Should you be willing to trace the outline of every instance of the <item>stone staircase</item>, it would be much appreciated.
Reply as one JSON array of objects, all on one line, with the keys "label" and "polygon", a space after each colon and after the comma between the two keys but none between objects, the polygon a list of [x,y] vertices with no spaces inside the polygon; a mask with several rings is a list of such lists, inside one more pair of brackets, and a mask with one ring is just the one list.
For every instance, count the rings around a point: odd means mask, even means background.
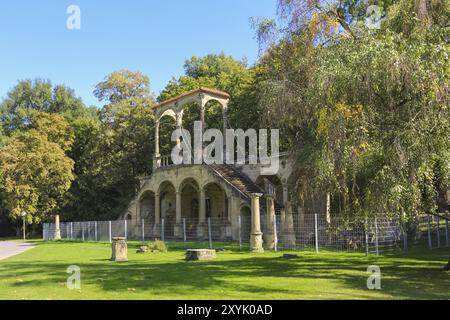
[{"label": "stone staircase", "polygon": [[[239,192],[248,201],[250,201],[250,193],[258,193],[265,194],[265,191],[257,185],[245,174],[234,166],[225,164],[212,164],[208,166],[218,177],[226,182]],[[262,211],[266,212],[266,202],[264,197],[260,197],[260,207]],[[275,201],[275,213],[279,215],[282,206]]]}]

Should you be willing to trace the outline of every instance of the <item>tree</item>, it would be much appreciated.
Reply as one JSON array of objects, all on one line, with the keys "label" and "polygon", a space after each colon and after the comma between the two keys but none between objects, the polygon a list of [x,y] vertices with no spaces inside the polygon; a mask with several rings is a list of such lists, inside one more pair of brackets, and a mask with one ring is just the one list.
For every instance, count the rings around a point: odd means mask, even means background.
[{"label": "tree", "polygon": [[[332,193],[335,211],[355,216],[380,213],[395,214],[406,219],[413,219],[420,212],[436,210],[437,194],[449,188],[449,141],[448,76],[446,70],[449,62],[445,47],[446,31],[442,21],[449,7],[438,0],[431,6],[406,1],[399,1],[386,7],[388,14],[379,31],[364,28],[350,11],[348,5],[363,5],[362,1],[350,1],[330,2],[331,7],[326,10],[313,6],[312,11],[333,16],[336,8],[344,11],[343,19],[351,32],[342,24],[332,32],[308,27],[314,20],[315,14],[299,17],[298,5],[317,5],[319,1],[283,1],[279,4],[285,7],[288,21],[301,21],[301,23],[289,23],[283,38],[269,48],[261,61],[263,76],[260,102],[274,125],[284,128],[296,153],[297,186],[302,194],[327,191]],[[367,4],[358,10],[365,11]],[[416,8],[422,8],[420,15]]]},{"label": "tree", "polygon": [[75,169],[77,174],[77,179],[71,189],[72,199],[66,209],[75,217],[103,219],[110,219],[117,218],[124,210],[134,196],[139,184],[138,176],[151,174],[154,145],[154,124],[153,113],[151,109],[152,100],[150,96],[149,81],[148,77],[139,72],[120,70],[105,77],[105,80],[98,84],[94,92],[98,99],[107,103],[99,111],[99,122],[88,119],[80,119],[73,124],[80,133],[75,142],[76,148],[71,151],[79,154]]},{"label": "tree", "polygon": [[[73,137],[69,126],[62,116],[42,113],[38,113],[31,123],[32,129],[26,132],[17,134],[4,146],[0,150],[0,170],[3,175],[3,183],[4,201],[9,212],[9,216],[14,220],[20,219],[22,210],[27,212],[27,223],[39,223],[52,215],[57,214],[66,200],[66,193],[74,179],[73,170],[74,162],[65,153],[70,147]],[[47,125],[52,122],[52,126]]]},{"label": "tree", "polygon": [[49,80],[34,79],[34,81],[28,80],[20,81],[13,89],[8,92],[7,96],[0,104],[0,119],[4,132],[9,135],[16,131],[20,131],[28,129],[34,115],[40,112],[63,114],[66,119],[72,119],[78,116],[92,114],[92,110],[87,109],[83,104],[80,98],[76,97],[72,89],[61,85],[53,86]]}]

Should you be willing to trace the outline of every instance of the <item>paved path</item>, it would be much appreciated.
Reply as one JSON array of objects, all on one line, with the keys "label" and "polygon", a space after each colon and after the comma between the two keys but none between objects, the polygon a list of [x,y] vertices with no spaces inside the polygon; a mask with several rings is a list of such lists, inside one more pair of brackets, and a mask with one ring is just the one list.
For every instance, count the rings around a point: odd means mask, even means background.
[{"label": "paved path", "polygon": [[15,242],[8,242],[4,241],[6,242],[0,242],[0,260],[6,259],[7,258],[29,250],[35,247],[30,244],[31,243]]}]

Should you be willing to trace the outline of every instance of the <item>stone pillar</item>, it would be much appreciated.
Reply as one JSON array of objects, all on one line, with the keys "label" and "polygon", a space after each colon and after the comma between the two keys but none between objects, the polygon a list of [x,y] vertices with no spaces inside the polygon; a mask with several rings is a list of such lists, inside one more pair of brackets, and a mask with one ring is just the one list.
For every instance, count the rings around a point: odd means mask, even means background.
[{"label": "stone pillar", "polygon": [[155,122],[155,146],[154,159],[153,168],[155,169],[161,166],[161,158],[159,146],[159,120]]},{"label": "stone pillar", "polygon": [[184,237],[183,236],[182,222],[181,211],[181,191],[177,190],[176,193],[176,219],[174,229],[174,236],[178,238]]},{"label": "stone pillar", "polygon": [[250,247],[252,252],[264,252],[262,235],[260,221],[260,206],[259,201],[262,194],[258,193],[251,193],[251,214],[252,214],[250,242]]},{"label": "stone pillar", "polygon": [[292,210],[292,206],[290,201],[288,201],[286,206],[285,227],[284,233],[285,235],[285,240],[284,244],[288,249],[292,249],[295,248],[296,242],[294,227]]},{"label": "stone pillar", "polygon": [[124,237],[114,237],[112,243],[112,255],[111,260],[114,261],[119,262],[123,262],[128,261],[127,254],[127,244]]},{"label": "stone pillar", "polygon": [[283,187],[283,204],[286,208],[289,198],[288,195],[289,197],[288,187],[285,183],[282,187]]},{"label": "stone pillar", "polygon": [[265,248],[266,248],[270,250],[274,250],[275,248],[275,232],[274,227],[275,215],[275,211],[274,200],[273,195],[267,193],[266,198],[266,207],[267,213],[266,211],[267,223],[267,231],[265,235]]},{"label": "stone pillar", "polygon": [[199,239],[204,239],[206,236],[206,223],[205,225],[206,219],[206,193],[204,189],[200,189],[199,213],[199,222],[197,226],[197,235]]},{"label": "stone pillar", "polygon": [[226,138],[227,122],[227,105],[225,102],[223,105],[223,136],[224,152],[226,149],[227,142]]},{"label": "stone pillar", "polygon": [[55,229],[54,240],[61,240],[60,222],[60,218],[58,213],[56,216],[55,214]]},{"label": "stone pillar", "polygon": [[160,196],[158,192],[156,193],[155,194],[155,223],[153,229],[153,233],[154,237],[160,237],[161,230],[160,229],[161,218],[160,201]]},{"label": "stone pillar", "polygon": [[326,220],[329,225],[331,222],[331,196],[329,192],[327,193],[326,194]]}]

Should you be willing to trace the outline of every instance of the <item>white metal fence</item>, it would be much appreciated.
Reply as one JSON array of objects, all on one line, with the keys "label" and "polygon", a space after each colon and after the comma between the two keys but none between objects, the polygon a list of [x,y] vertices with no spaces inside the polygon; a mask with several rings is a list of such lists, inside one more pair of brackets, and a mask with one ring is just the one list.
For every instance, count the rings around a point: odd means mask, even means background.
[{"label": "white metal fence", "polygon": [[[327,220],[324,215],[311,214],[309,215],[294,215],[290,217],[282,217],[277,215],[272,226],[268,226],[266,216],[261,215],[261,229],[264,237],[268,232],[274,230],[276,237],[276,250],[313,250],[317,252],[321,250],[358,251],[374,254],[396,249],[406,250],[411,247],[421,245],[427,246],[431,249],[450,246],[449,222],[448,218],[430,215],[418,217],[413,223],[405,224],[395,219],[377,218],[358,220],[349,220],[338,216]],[[211,248],[218,242],[235,242],[242,248],[249,242],[251,230],[251,216],[240,216],[234,224],[224,218],[207,218],[203,223],[195,218],[185,218],[178,224],[172,219],[164,219],[158,224],[151,220],[144,219],[139,221],[133,220],[68,222],[60,222],[60,231],[62,239],[84,241],[111,241],[115,237],[124,237],[130,240],[146,241],[155,239],[181,241],[208,241]],[[55,223],[43,223],[43,240],[53,240],[55,233]]]}]

